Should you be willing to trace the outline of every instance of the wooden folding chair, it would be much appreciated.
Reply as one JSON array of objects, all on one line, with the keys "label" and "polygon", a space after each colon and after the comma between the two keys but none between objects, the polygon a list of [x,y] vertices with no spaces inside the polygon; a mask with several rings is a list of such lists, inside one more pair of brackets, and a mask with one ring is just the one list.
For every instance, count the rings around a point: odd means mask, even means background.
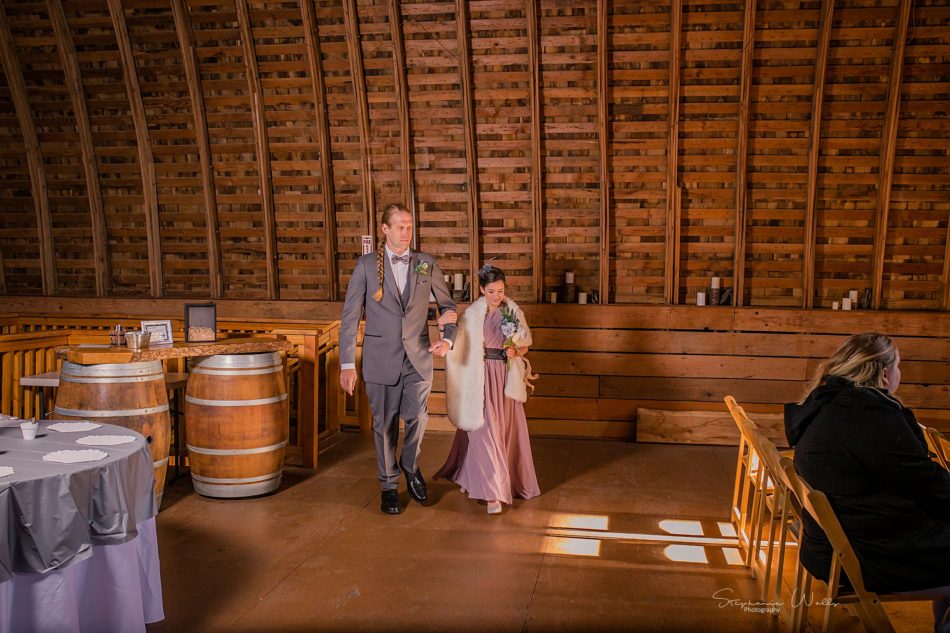
[{"label": "wooden folding chair", "polygon": [[920,424],[921,429],[926,439],[929,452],[935,456],[935,460],[944,468],[950,470],[950,442],[941,432],[936,429]]},{"label": "wooden folding chair", "polygon": [[753,443],[744,423],[748,418],[742,408],[732,396],[725,396],[725,402],[739,429],[740,434],[734,491],[730,516],[732,522],[736,527],[739,547],[746,546],[745,565],[751,568],[754,576],[753,556],[758,544],[754,536],[758,530],[752,524],[752,519],[758,515],[761,492],[764,486],[765,473],[763,469]]},{"label": "wooden folding chair", "polygon": [[[826,495],[810,486],[796,471],[790,459],[782,458],[781,465],[787,477],[791,490],[805,511],[813,517],[827,537],[833,548],[833,553],[828,580],[822,631],[826,633],[831,630],[832,603],[844,605],[853,609],[867,631],[871,633],[895,633],[882,604],[883,602],[916,601],[942,598],[938,595],[931,596],[898,594],[878,594],[865,588],[859,561]],[[841,573],[843,569],[854,590],[845,592],[841,584]],[[793,621],[793,630],[799,630],[802,623],[801,619],[797,622]],[[810,581],[804,590],[809,592]]]}]

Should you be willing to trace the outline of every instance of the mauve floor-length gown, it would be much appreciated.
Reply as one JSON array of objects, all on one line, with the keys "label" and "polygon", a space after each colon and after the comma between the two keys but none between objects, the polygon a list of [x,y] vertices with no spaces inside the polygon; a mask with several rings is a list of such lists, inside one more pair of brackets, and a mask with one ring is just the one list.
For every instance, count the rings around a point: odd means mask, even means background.
[{"label": "mauve floor-length gown", "polygon": [[[484,412],[485,422],[481,428],[472,432],[457,431],[446,462],[434,478],[447,478],[457,483],[470,498],[489,501],[498,500],[511,505],[513,496],[526,499],[541,495],[534,467],[523,404],[504,395],[507,364],[502,360],[485,360]],[[501,309],[496,309],[486,317],[484,325],[484,347],[501,348],[506,340],[501,331]]]}]

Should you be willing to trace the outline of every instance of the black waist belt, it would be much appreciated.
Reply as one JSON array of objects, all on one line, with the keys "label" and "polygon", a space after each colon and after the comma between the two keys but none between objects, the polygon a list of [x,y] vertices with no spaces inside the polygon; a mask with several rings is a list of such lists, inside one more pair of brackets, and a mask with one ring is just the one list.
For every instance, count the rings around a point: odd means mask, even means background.
[{"label": "black waist belt", "polygon": [[492,348],[484,347],[484,358],[487,360],[507,360],[507,354],[505,349],[501,348]]}]

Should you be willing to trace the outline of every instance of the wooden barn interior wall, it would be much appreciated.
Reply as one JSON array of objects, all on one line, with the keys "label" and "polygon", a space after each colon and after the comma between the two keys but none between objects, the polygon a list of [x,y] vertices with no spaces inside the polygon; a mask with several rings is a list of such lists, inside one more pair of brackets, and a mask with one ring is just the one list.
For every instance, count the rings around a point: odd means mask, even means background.
[{"label": "wooden barn interior wall", "polygon": [[447,0],[2,0],[0,15],[0,292],[7,295],[332,300],[342,297],[363,234],[373,235],[383,205],[405,201],[418,218],[417,246],[439,257],[445,273],[471,273],[488,258],[508,271],[512,297],[538,302],[573,269],[580,290],[598,290],[607,303],[688,305],[715,274],[734,290],[735,306],[824,308],[851,289],[870,288],[875,308],[950,310],[950,131],[946,117],[950,95],[950,4],[945,0],[640,0]]}]

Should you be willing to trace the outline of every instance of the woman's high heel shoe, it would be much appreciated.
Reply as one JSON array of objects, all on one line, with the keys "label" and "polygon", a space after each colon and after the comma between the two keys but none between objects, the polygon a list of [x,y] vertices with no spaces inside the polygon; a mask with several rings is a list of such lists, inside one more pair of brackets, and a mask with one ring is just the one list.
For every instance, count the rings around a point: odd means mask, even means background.
[{"label": "woman's high heel shoe", "polygon": [[499,501],[489,501],[487,504],[487,513],[491,515],[500,514],[502,513],[502,503]]}]

